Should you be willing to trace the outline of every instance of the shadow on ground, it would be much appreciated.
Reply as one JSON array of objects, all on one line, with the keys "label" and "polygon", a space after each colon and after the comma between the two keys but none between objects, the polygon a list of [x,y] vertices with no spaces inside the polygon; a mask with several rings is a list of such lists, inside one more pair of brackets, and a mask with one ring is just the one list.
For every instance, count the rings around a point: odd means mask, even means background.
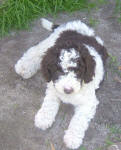
[{"label": "shadow on ground", "polygon": [[[73,107],[69,105],[62,104],[61,106],[55,122],[51,128],[44,132],[34,127],[34,116],[43,101],[44,93],[46,85],[43,79],[40,70],[35,76],[28,80],[24,80],[14,72],[14,65],[16,62],[28,48],[34,45],[48,36],[50,33],[43,29],[40,24],[40,20],[34,22],[34,26],[31,31],[23,31],[16,33],[11,33],[11,36],[4,39],[0,41],[0,149],[3,150],[51,150],[50,143],[54,143],[53,144],[56,150],[67,150],[63,142],[64,129],[67,129],[69,122],[73,113]],[[107,125],[121,125],[121,83],[114,79],[118,75],[114,72],[111,72],[112,69],[109,66],[110,61],[109,58],[106,66],[107,74],[103,83],[101,87],[97,92],[97,96],[100,101],[100,104],[97,110],[96,116],[92,121],[84,139],[83,145],[85,146],[87,150],[94,150],[99,147],[104,145],[109,131]],[[109,53],[115,56],[121,66],[121,33],[120,26],[115,22],[117,21],[111,18],[113,12],[112,11],[113,4],[110,4],[110,6],[103,7],[96,12],[92,12],[91,16],[92,16],[100,22],[94,27],[97,33],[104,41]],[[63,14],[59,15],[55,22],[60,24],[71,20],[80,19],[84,22],[88,23],[89,17],[86,12],[77,12],[71,15]],[[54,20],[51,17],[50,20]]]}]

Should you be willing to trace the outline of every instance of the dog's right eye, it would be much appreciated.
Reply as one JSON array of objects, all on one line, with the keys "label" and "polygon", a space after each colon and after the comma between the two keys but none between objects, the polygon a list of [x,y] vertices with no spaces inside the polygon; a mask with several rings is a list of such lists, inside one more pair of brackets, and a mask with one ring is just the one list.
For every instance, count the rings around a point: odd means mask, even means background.
[{"label": "dog's right eye", "polygon": [[57,80],[59,77],[60,76],[64,74],[62,71],[56,71],[53,75],[52,80]]}]

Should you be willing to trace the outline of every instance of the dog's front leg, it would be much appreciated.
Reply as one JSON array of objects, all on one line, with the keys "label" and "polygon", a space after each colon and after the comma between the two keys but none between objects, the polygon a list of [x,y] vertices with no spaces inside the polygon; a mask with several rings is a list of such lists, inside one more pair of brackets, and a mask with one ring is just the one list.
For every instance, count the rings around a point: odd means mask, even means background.
[{"label": "dog's front leg", "polygon": [[50,84],[49,84],[47,89],[46,91],[46,95],[44,99],[44,101],[41,108],[40,109],[37,113],[35,117],[35,126],[42,129],[42,130],[46,130],[47,128],[51,127],[52,124],[55,120],[55,118],[59,108],[60,102],[59,100],[54,93],[53,88],[53,86],[52,88]]},{"label": "dog's front leg", "polygon": [[75,109],[75,113],[72,119],[68,128],[68,130],[66,130],[64,138],[64,141],[67,147],[71,149],[77,149],[82,143],[85,133],[85,132],[87,129],[89,125],[90,120],[94,117],[96,111],[96,107],[98,103],[98,102],[96,99],[94,102],[93,100],[90,104],[86,104],[82,106],[77,106]]}]

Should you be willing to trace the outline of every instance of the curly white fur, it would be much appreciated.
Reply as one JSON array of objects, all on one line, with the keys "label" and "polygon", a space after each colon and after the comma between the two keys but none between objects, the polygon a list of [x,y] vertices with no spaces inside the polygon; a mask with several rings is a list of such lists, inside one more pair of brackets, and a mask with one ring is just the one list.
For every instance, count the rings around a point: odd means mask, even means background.
[{"label": "curly white fur", "polygon": [[[70,48],[72,49],[68,49],[71,51],[68,51],[64,49],[62,51],[60,56],[60,60],[61,60],[60,64],[64,72],[68,72],[68,67],[76,67],[77,66],[76,59],[77,57],[78,59],[79,55],[77,51],[76,52],[74,48]],[[73,59],[73,61],[70,60]]]},{"label": "curly white fur", "polygon": [[[79,147],[82,143],[85,133],[89,125],[90,120],[94,117],[98,103],[99,103],[97,97],[96,99],[95,90],[100,87],[99,86],[99,85],[103,78],[104,74],[103,63],[101,57],[96,51],[94,48],[88,45],[85,45],[89,51],[90,55],[94,56],[93,59],[94,59],[96,63],[95,74],[92,81],[87,84],[83,83],[83,86],[78,88],[77,92],[72,93],[67,95],[63,93],[59,92],[55,88],[52,81],[48,83],[46,91],[46,97],[45,95],[44,101],[40,109],[37,113],[35,117],[35,126],[44,130],[50,127],[55,120],[55,118],[59,108],[60,101],[74,105],[75,109],[75,113],[70,123],[68,128],[65,133],[64,140],[65,143],[68,148],[75,149]],[[95,36],[95,35],[93,30],[86,25],[80,21],[73,21],[66,24],[64,24],[60,26],[56,29],[54,31],[48,38],[41,42],[37,45],[29,49],[17,63],[15,66],[15,71],[24,78],[26,79],[31,77],[39,70],[41,63],[43,57],[47,50],[54,45],[57,39],[62,32],[65,31],[69,29],[74,30],[84,35],[90,36],[94,36],[99,44],[103,45],[103,42],[99,37]],[[61,88],[61,83],[62,84],[65,84],[65,79],[63,78],[58,85],[60,86],[60,87],[57,88]],[[42,24],[47,28],[47,21],[43,20]],[[70,78],[71,74],[75,76],[71,73],[67,77],[70,81]],[[73,85],[75,84],[76,86],[76,80],[72,81]],[[52,25],[52,23],[50,23],[48,28],[50,29]],[[62,66],[64,70],[64,62],[62,61]],[[98,70],[98,69],[100,68],[100,74]]]},{"label": "curly white fur", "polygon": [[49,83],[46,90],[46,95],[44,99],[44,101],[41,108],[37,113],[35,117],[35,124],[37,127],[42,129],[43,130],[47,129],[47,128],[51,127],[52,123],[55,121],[55,117],[58,111],[60,102],[58,98],[55,95],[55,91],[53,89],[52,83]]}]

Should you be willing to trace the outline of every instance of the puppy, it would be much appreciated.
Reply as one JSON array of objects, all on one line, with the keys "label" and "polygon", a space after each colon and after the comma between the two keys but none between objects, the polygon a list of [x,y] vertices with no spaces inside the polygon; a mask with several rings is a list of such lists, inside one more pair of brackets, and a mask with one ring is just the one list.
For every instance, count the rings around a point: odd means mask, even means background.
[{"label": "puppy", "polygon": [[99,103],[95,93],[96,89],[98,89],[100,84],[104,77],[104,65],[108,55],[106,49],[103,45],[103,42],[100,37],[96,36],[93,30],[85,24],[78,20],[69,22],[61,25],[55,25],[51,22],[45,19],[42,19],[42,26],[52,32],[48,38],[42,41],[37,45],[30,48],[16,64],[15,69],[16,73],[20,75],[26,79],[30,78],[41,68],[42,73],[47,82],[47,87],[45,96],[44,101],[40,109],[37,113],[35,117],[35,126],[43,130],[45,130],[52,126],[59,109],[60,101],[64,103],[71,104],[75,107],[75,112],[65,133],[64,137],[64,141],[67,147],[71,149],[76,149],[82,144],[85,133],[89,125],[90,120],[94,117],[96,110],[97,106]]}]

